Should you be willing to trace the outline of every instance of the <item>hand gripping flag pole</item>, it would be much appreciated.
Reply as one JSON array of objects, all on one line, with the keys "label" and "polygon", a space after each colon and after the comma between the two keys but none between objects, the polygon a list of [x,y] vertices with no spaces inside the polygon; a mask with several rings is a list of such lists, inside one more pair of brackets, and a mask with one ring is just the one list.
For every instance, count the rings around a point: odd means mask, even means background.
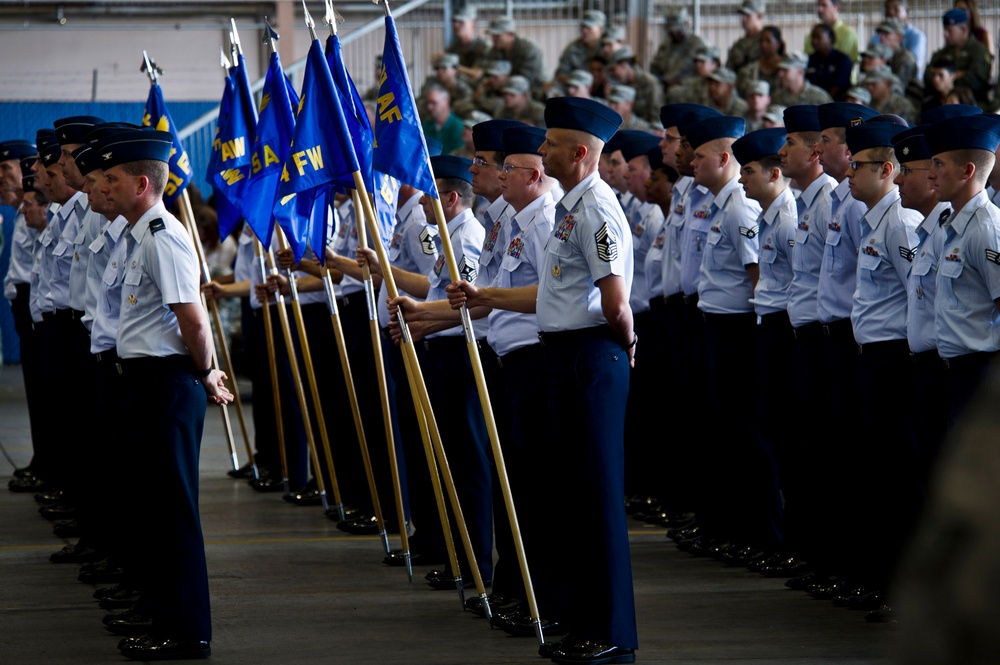
[{"label": "hand gripping flag pole", "polygon": [[[181,220],[191,237],[201,269],[203,283],[210,280],[203,248],[194,219],[193,211],[186,187],[191,177],[191,171],[187,156],[167,112],[158,81],[161,70],[144,50],[141,70],[148,75],[151,85],[143,120],[144,125],[152,125],[156,128],[171,132],[174,137],[174,150],[170,156],[168,181],[164,196],[164,205],[169,208],[179,197]],[[210,312],[226,365],[224,372],[227,376],[237,409],[247,451],[252,456],[234,372],[230,362],[227,343],[215,299],[206,300],[202,294],[202,304]],[[223,402],[219,405],[229,448],[233,469],[238,470],[240,466],[227,405]],[[214,367],[219,368],[217,353],[213,353],[212,363]]]},{"label": "hand gripping flag pole", "polygon": [[[531,618],[540,644],[544,642],[538,610],[519,527],[496,425],[468,309],[463,304],[460,313],[468,350],[489,434],[495,465],[508,515],[514,543],[525,586],[525,590]],[[455,282],[461,280],[439,197],[435,195],[433,199],[435,214],[451,280]],[[394,39],[396,34],[387,1],[385,4],[387,35],[391,32]],[[431,170],[429,156],[425,148],[422,155],[427,162],[426,169]],[[405,63],[398,57],[398,65],[405,73]],[[411,99],[412,95],[407,77],[406,88]],[[387,52],[383,57],[384,67],[389,59]],[[421,129],[421,143],[423,138]]]}]

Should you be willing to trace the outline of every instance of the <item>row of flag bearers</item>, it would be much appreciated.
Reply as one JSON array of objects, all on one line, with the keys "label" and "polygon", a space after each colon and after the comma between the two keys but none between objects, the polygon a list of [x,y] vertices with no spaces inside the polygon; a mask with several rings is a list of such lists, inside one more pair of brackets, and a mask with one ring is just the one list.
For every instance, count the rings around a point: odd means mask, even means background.
[{"label": "row of flag bearers", "polygon": [[[62,421],[31,416],[37,457],[15,484],[23,490],[52,486],[76,501],[86,541],[63,552],[65,562],[103,552],[122,573],[118,590],[141,591],[131,609],[104,622],[126,636],[121,653],[135,659],[200,658],[211,653],[207,579],[197,508],[197,459],[206,400],[222,405],[232,400],[219,369],[200,296],[246,295],[257,311],[289,282],[253,270],[275,233],[289,243],[285,266],[335,268],[340,281],[334,302],[366,313],[390,344],[385,356],[392,387],[393,430],[376,444],[382,501],[373,490],[369,507],[394,504],[416,525],[413,554],[442,564],[449,540],[470,539],[455,569],[432,571],[427,580],[442,589],[471,578],[493,583],[492,596],[470,603],[511,633],[562,636],[542,643],[539,653],[561,663],[633,663],[638,648],[625,510],[626,468],[665,455],[680,463],[644,478],[640,489],[695,517],[676,533],[681,546],[795,579],[795,585],[886,613],[893,566],[919,513],[936,452],[998,347],[996,298],[1000,298],[1000,213],[984,191],[1000,138],[1000,123],[967,107],[943,108],[917,128],[853,103],[789,107],[783,128],[745,133],[745,122],[700,105],[672,104],[662,108],[663,140],[618,133],[622,118],[599,102],[559,97],[546,102],[546,132],[504,120],[474,126],[475,159],[430,155],[418,122],[391,18],[387,17],[386,63],[373,129],[331,42],[311,46],[302,95],[296,100],[274,54],[259,115],[244,94],[239,62],[227,91],[231,122],[220,127],[213,183],[230,207],[231,223],[246,220],[234,284],[246,284],[246,293],[202,282],[190,235],[164,205],[181,194],[189,167],[174,133],[85,117],[65,118],[29,142],[5,142],[0,157],[27,160],[21,232],[33,266],[11,291],[24,344],[29,403],[38,406],[40,385],[58,379],[80,391],[80,408],[129,404],[127,424],[89,459],[82,459]],[[75,472],[102,464],[131,475],[139,490],[170,496],[152,527],[123,543],[120,516],[101,513],[102,499]],[[604,149],[679,173],[671,208],[651,217],[617,196],[598,171]],[[435,465],[425,463],[420,407],[409,413],[413,341],[459,498],[445,529]],[[303,495],[310,471],[318,484],[334,470],[304,446],[314,423],[303,413],[271,460]],[[536,505],[593,517],[597,530],[585,558],[556,556],[575,536],[576,524],[531,516]],[[694,418],[697,438],[676,427],[653,439],[625,422],[643,416],[634,404],[657,404],[677,422]],[[253,382],[293,400],[259,361]],[[476,367],[481,358],[494,409],[483,409]],[[306,341],[301,338],[283,363],[295,373]],[[403,459],[404,479],[384,475],[394,453]],[[477,195],[491,202],[482,225],[472,211]],[[376,408],[363,417],[367,436],[379,430]],[[494,419],[507,464],[502,464],[488,426]],[[835,492],[849,478],[861,478],[861,492]],[[385,563],[411,563],[406,552],[390,552]],[[523,536],[537,607],[518,543]],[[152,442],[140,450],[128,446],[136,433]],[[171,548],[142,548],[165,538],[170,532]],[[144,404],[147,383],[163,393]],[[378,232],[363,241],[373,211]],[[369,301],[375,278],[387,292]],[[364,401],[370,408],[378,390],[369,384]],[[274,331],[255,323],[257,339]]]}]

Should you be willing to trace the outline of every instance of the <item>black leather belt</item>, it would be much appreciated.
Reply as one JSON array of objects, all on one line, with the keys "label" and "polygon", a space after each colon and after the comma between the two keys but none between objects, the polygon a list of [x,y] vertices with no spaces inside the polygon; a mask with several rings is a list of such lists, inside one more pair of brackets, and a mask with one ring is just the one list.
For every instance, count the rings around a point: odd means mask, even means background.
[{"label": "black leather belt", "polygon": [[159,370],[165,367],[182,369],[194,372],[195,368],[194,363],[190,356],[178,354],[161,357],[152,356],[124,359],[119,359],[116,365],[120,374],[127,374]]},{"label": "black leather belt", "polygon": [[431,352],[443,352],[447,350],[462,349],[466,348],[466,341],[464,335],[453,336],[441,336],[423,340],[423,345],[426,351]]},{"label": "black leather belt", "polygon": [[850,319],[842,319],[826,323],[821,325],[825,336],[830,337],[839,336],[847,334],[853,335],[853,326]]},{"label": "black leather belt", "polygon": [[823,326],[816,320],[793,329],[793,333],[796,339],[801,340],[817,339],[824,334]]},{"label": "black leather belt", "polygon": [[108,363],[116,363],[120,360],[115,349],[111,349],[100,352],[94,354],[97,363],[101,364]]},{"label": "black leather belt", "polygon": [[337,298],[337,304],[339,308],[351,307],[352,306],[357,307],[365,304],[365,292],[364,289],[350,293]]},{"label": "black leather belt", "polygon": [[943,366],[948,370],[959,370],[971,366],[977,367],[982,366],[989,362],[997,354],[992,352],[974,352],[949,358],[942,359]]},{"label": "black leather belt", "polygon": [[540,332],[538,336],[542,346],[555,346],[567,344],[573,344],[592,339],[605,339],[622,343],[607,324],[585,328],[562,331]]},{"label": "black leather belt", "polygon": [[909,348],[907,340],[897,339],[895,340],[888,340],[875,342],[864,344],[858,344],[858,355],[894,353],[902,353],[909,354]]}]

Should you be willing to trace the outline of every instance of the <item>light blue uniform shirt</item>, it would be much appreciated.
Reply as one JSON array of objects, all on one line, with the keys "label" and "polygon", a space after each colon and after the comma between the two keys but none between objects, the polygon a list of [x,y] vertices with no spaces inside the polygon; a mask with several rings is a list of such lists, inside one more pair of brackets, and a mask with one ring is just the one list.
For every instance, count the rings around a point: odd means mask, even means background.
[{"label": "light blue uniform shirt", "polygon": [[[75,310],[86,312],[88,284],[89,263],[93,253],[89,249],[90,244],[99,236],[104,225],[107,221],[103,216],[90,209],[86,195],[82,194],[74,203],[74,211],[79,220],[76,234],[73,240],[73,254],[69,277],[70,307]],[[85,315],[82,322],[90,329],[90,319]]]},{"label": "light blue uniform shirt", "polygon": [[858,260],[856,286],[851,317],[855,340],[861,345],[882,341],[906,339],[907,278],[911,267],[912,254],[917,244],[916,228],[923,219],[918,212],[901,207],[898,188],[893,187],[861,220],[862,236]]},{"label": "light blue uniform shirt", "polygon": [[[159,201],[125,232],[124,238],[127,246],[126,262],[119,269],[124,271],[119,328],[116,345],[119,356],[125,359],[144,357],[160,357],[178,354],[190,355],[182,339],[178,322],[169,305],[180,303],[201,303],[200,271],[190,235],[181,223],[166,210]],[[162,221],[163,229],[153,233],[150,225],[158,219]]]},{"label": "light blue uniform shirt", "polygon": [[[488,206],[483,215],[485,234],[484,241],[479,261],[478,281],[482,284],[492,284],[500,268],[502,257],[510,236],[510,215],[514,212],[504,197],[500,196]],[[490,318],[480,319],[477,325],[477,334],[480,328],[488,337]]]},{"label": "light blue uniform shirt", "polygon": [[747,198],[738,178],[734,176],[711,201],[709,225],[702,263],[698,307],[704,312],[718,314],[734,314],[754,311],[750,301],[753,294],[753,286],[744,266],[759,263],[758,220],[761,210],[758,203]]},{"label": "light blue uniform shirt", "polygon": [[826,226],[825,244],[818,288],[818,319],[825,324],[851,317],[856,281],[858,250],[861,238],[860,221],[867,211],[866,206],[852,197],[849,188],[849,180],[845,179],[834,188],[828,217],[822,220]]},{"label": "light blue uniform shirt", "polygon": [[[545,245],[553,229],[556,202],[548,191],[516,213],[510,210],[512,214],[509,219],[509,239],[503,251],[499,269],[491,285],[503,288],[516,288],[538,284],[540,271],[544,262]],[[520,348],[538,343],[538,322],[536,314],[515,312],[496,308],[489,314],[488,343],[500,357]]]},{"label": "light blue uniform shirt", "polygon": [[[353,200],[346,200],[337,207],[334,217],[336,225],[331,231],[334,235],[332,244],[328,243],[336,254],[350,258],[356,257],[359,244],[355,210]],[[364,290],[363,282],[345,273],[339,283],[334,284],[334,291],[337,298]]]},{"label": "light blue uniform shirt", "polygon": [[792,278],[791,258],[794,252],[797,218],[795,198],[791,189],[786,188],[759,218],[759,278],[751,301],[758,316],[787,310],[788,292]]},{"label": "light blue uniform shirt", "polygon": [[701,264],[711,220],[711,205],[714,197],[708,189],[696,184],[688,190],[688,197],[684,205],[684,223],[681,235],[681,283],[684,296],[690,296],[698,293],[701,280]]},{"label": "light blue uniform shirt", "polygon": [[[474,284],[478,278],[479,260],[485,236],[485,230],[475,217],[471,209],[465,209],[448,222],[447,227],[453,253],[460,279]],[[452,282],[441,237],[438,235],[433,237],[438,249],[438,256],[428,275],[430,286],[426,301],[447,300],[446,286]],[[427,335],[427,340],[437,337],[465,335],[462,326],[458,325],[447,329]],[[473,331],[476,338],[484,338],[486,326],[481,325],[477,327],[473,321]]]},{"label": "light blue uniform shirt", "polygon": [[907,282],[907,336],[911,352],[918,353],[937,349],[937,341],[935,325],[936,276],[945,235],[945,229],[938,221],[943,212],[950,209],[950,204],[941,201],[916,230],[918,244],[912,260]]},{"label": "light blue uniform shirt", "polygon": [[837,184],[836,180],[827,174],[823,173],[807,186],[796,199],[797,221],[792,258],[793,277],[789,286],[787,309],[792,327],[797,328],[818,320],[818,288],[825,244],[826,227],[822,220],[828,219],[832,193]]},{"label": "light blue uniform shirt", "polygon": [[[98,295],[111,254],[114,248],[118,243],[127,226],[127,220],[119,215],[114,221],[108,221],[102,216],[98,216],[103,222],[98,234],[91,242],[85,250],[91,255],[88,262],[87,289],[85,301],[83,322],[93,335],[93,321],[97,315]],[[115,345],[112,338],[111,345],[105,348],[110,348]]]},{"label": "light blue uniform shirt", "polygon": [[51,313],[55,309],[51,299],[49,284],[51,277],[51,271],[49,267],[51,260],[51,251],[56,245],[61,228],[62,218],[58,215],[61,205],[52,203],[46,211],[48,221],[46,227],[40,232],[32,272],[29,302],[29,307],[33,322],[37,323],[41,322],[43,313]]},{"label": "light blue uniform shirt", "polygon": [[609,275],[617,275],[624,278],[626,293],[631,294],[633,271],[632,235],[623,211],[612,190],[595,171],[567,192],[556,206],[553,231],[546,244],[543,268],[539,275],[539,285],[536,306],[539,327],[542,332],[565,331],[599,326],[608,323],[602,311],[600,290],[595,282]]},{"label": "light blue uniform shirt", "polygon": [[939,354],[945,359],[974,352],[992,352],[1000,349],[1000,318],[994,301],[1000,297],[1000,209],[989,203],[985,192],[981,192],[967,203],[959,212],[953,214],[947,225],[943,251],[938,270],[935,315]]},{"label": "light blue uniform shirt", "polygon": [[68,202],[61,207],[57,215],[60,219],[58,236],[48,255],[48,261],[45,269],[49,272],[48,286],[49,290],[49,297],[55,310],[71,308],[70,277],[74,256],[75,242],[81,220],[76,209],[76,203],[83,194],[78,191]]},{"label": "light blue uniform shirt", "polygon": [[[418,192],[397,208],[396,221],[387,251],[389,260],[392,265],[414,273],[427,275],[436,261],[438,254],[437,238],[438,230],[437,225],[428,223],[423,208],[419,202],[422,194]],[[382,280],[378,300],[379,324],[383,328],[389,325],[389,316],[387,307],[388,291],[386,281]],[[417,300],[421,299],[398,288],[399,294],[408,296]]]},{"label": "light blue uniform shirt", "polygon": [[106,237],[110,240],[114,237],[114,242],[105,244],[101,251],[107,250],[108,256],[101,278],[95,300],[95,314],[92,322],[90,352],[96,354],[116,348],[122,300],[121,294],[124,274],[123,268],[127,257],[127,244],[122,237],[128,226],[127,221],[120,216],[109,225],[95,243]]},{"label": "light blue uniform shirt", "polygon": [[661,274],[660,279],[660,288],[662,296],[667,297],[683,292],[681,278],[682,244],[683,233],[685,222],[685,207],[689,202],[688,193],[694,185],[694,179],[689,176],[681,176],[675,184],[673,189],[672,208],[661,229],[662,243],[662,257],[660,261]]},{"label": "light blue uniform shirt", "polygon": [[660,295],[661,289],[654,290],[650,280],[654,278],[659,281],[659,265],[654,266],[653,271],[656,275],[646,275],[646,259],[664,224],[664,215],[659,206],[653,203],[645,202],[637,206],[630,221],[631,230],[633,237],[634,267],[633,285],[630,298],[630,303],[633,313],[648,311],[650,307],[650,299],[655,295]]},{"label": "light blue uniform shirt", "polygon": [[23,214],[19,209],[13,221],[12,242],[8,270],[4,279],[4,295],[6,299],[13,300],[16,296],[16,284],[31,284],[31,271],[37,246],[39,232],[28,227]]}]

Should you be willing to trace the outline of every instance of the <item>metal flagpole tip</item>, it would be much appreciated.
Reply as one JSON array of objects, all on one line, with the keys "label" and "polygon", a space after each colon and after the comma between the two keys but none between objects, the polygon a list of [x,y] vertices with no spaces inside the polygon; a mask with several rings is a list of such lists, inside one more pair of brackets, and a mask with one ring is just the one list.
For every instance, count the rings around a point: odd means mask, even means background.
[{"label": "metal flagpole tip", "polygon": [[315,27],[315,23],[307,7],[305,0],[302,0],[302,4],[304,15],[304,19],[306,27],[313,31]]},{"label": "metal flagpole tip", "polygon": [[230,38],[232,43],[239,53],[242,53],[242,47],[238,33],[235,18],[231,18],[231,25]]},{"label": "metal flagpole tip", "polygon": [[220,66],[228,70],[231,66],[230,62],[225,54],[224,46],[220,44]]},{"label": "metal flagpole tip", "polygon": [[273,27],[269,22],[268,18],[265,15],[264,19],[265,27],[263,32],[262,43],[267,43],[273,41],[275,42],[279,40],[280,37]]}]

